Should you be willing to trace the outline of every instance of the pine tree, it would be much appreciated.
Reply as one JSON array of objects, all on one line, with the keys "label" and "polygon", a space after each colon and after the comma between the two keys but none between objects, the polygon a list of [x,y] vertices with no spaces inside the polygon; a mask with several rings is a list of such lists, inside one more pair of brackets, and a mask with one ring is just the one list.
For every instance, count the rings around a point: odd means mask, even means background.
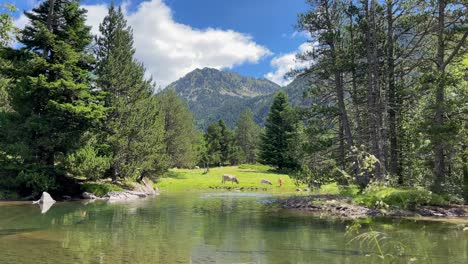
[{"label": "pine tree", "polygon": [[271,165],[276,167],[280,170],[285,169],[293,169],[297,167],[297,162],[294,156],[294,141],[297,137],[297,122],[294,111],[288,102],[288,97],[283,91],[279,91],[275,96],[272,106],[266,120],[264,133],[261,137],[260,154],[260,159],[263,164]]},{"label": "pine tree", "polygon": [[111,167],[109,173],[113,179],[122,178],[140,179],[145,176],[155,176],[167,168],[167,160],[164,153],[164,119],[160,103],[152,94],[154,86],[150,80],[145,79],[145,70],[142,64],[134,60],[134,54],[132,30],[127,24],[123,14],[121,8],[116,9],[112,2],[107,14],[100,26],[101,37],[96,38],[97,47],[96,54],[98,60],[96,72],[98,76],[97,84],[106,94],[105,102],[110,111],[104,125],[105,139],[109,146],[112,159]]},{"label": "pine tree", "polygon": [[188,107],[176,93],[174,90],[164,90],[159,96],[164,114],[165,125],[164,127],[166,152],[170,158],[170,166],[181,167],[192,167],[196,162],[196,153],[195,146],[197,137],[196,134],[197,133],[194,125],[194,119],[193,114],[189,111]]},{"label": "pine tree", "polygon": [[[3,58],[3,51],[6,46],[11,42],[13,34],[18,30],[14,26],[13,21],[11,13],[17,10],[13,5],[5,5],[3,8],[6,9],[6,12],[0,13],[0,69],[5,69],[11,66],[9,61]],[[10,111],[8,96],[8,87],[10,86],[10,82],[9,78],[6,78],[0,71],[0,111]],[[3,6],[0,6],[1,11]]]},{"label": "pine tree", "polygon": [[41,4],[30,12],[24,12],[30,23],[21,32],[19,40],[23,46],[16,56],[14,78],[16,86],[9,91],[12,109],[16,112],[9,117],[13,124],[7,133],[14,143],[17,152],[12,154],[21,157],[18,176],[30,189],[45,190],[52,188],[56,180],[63,180],[62,176],[67,173],[63,169],[63,157],[77,149],[80,144],[83,134],[98,123],[105,115],[105,109],[100,102],[97,92],[92,89],[92,76],[90,70],[93,63],[93,57],[85,51],[92,40],[89,27],[85,25],[86,17],[86,10],[80,8],[77,1],[58,0],[54,1],[49,0]]},{"label": "pine tree", "polygon": [[206,160],[209,165],[215,165],[219,166],[222,165],[221,136],[221,129],[218,122],[213,122],[208,125],[207,130],[204,136],[206,147]]},{"label": "pine tree", "polygon": [[214,122],[209,125],[206,132],[205,137],[206,148],[208,163],[212,165],[217,165],[219,166],[228,164],[233,165],[239,164],[240,158],[240,148],[236,146],[235,136],[232,130],[228,128],[223,120],[219,120],[218,122]]},{"label": "pine tree", "polygon": [[242,156],[242,160],[248,163],[252,164],[256,163],[258,147],[260,131],[260,127],[254,122],[252,112],[249,110],[245,110],[241,115],[237,123],[236,132],[236,139],[237,145],[241,148]]}]

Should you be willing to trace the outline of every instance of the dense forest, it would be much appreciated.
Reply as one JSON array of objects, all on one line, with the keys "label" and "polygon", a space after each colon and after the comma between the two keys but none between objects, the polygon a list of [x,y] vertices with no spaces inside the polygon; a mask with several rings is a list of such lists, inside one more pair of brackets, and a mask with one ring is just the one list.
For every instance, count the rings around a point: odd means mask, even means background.
[{"label": "dense forest", "polygon": [[[21,196],[35,195],[45,190],[59,193],[81,182],[110,179],[114,182],[138,181],[146,177],[156,179],[173,167],[185,168],[233,165],[259,162],[287,172],[297,180],[310,185],[337,182],[342,185],[357,184],[363,189],[372,184],[400,186],[418,186],[440,193],[449,193],[460,197],[468,194],[468,158],[467,109],[468,93],[467,4],[463,1],[401,1],[352,1],[308,0],[311,10],[298,15],[297,30],[308,34],[310,50],[296,55],[298,61],[309,62],[310,67],[292,71],[287,76],[300,81],[301,89],[305,103],[292,105],[283,89],[275,93],[264,123],[256,124],[254,113],[248,109],[236,109],[241,114],[233,130],[221,119],[207,125],[204,131],[197,130],[195,120],[187,105],[172,86],[156,94],[154,81],[145,77],[145,66],[135,59],[132,30],[127,24],[122,9],[111,4],[107,15],[99,26],[100,36],[93,36],[86,24],[86,11],[74,0],[47,0],[26,14],[29,22],[25,28],[15,29],[10,14],[14,8],[0,16],[0,191],[17,193]],[[10,44],[16,39],[20,43],[13,48]]]}]

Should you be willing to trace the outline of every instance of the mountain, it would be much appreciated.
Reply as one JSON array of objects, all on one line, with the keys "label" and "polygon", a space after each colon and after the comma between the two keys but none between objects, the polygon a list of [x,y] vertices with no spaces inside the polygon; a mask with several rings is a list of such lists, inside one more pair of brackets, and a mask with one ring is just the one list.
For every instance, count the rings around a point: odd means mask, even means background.
[{"label": "mountain", "polygon": [[284,88],[266,79],[259,79],[242,76],[236,73],[221,71],[209,68],[195,70],[169,85],[166,89],[174,89],[179,96],[188,104],[190,111],[194,114],[197,125],[200,129],[205,129],[209,123],[222,119],[232,128],[235,127],[238,118],[244,110],[249,109],[253,112],[255,121],[260,124],[263,124],[272,102],[275,92],[282,88],[290,96],[291,104],[296,105],[301,104],[303,92],[307,86],[305,78],[298,78]]},{"label": "mountain", "polygon": [[206,128],[209,123],[222,119],[230,126],[234,127],[237,120],[241,113],[247,108],[251,108],[251,105],[260,97],[270,95],[282,87],[266,79],[258,79],[242,76],[236,73],[221,71],[209,68],[197,69],[189,73],[180,79],[169,85],[166,89],[174,89],[176,92],[188,105],[195,117],[198,127],[202,128]]}]

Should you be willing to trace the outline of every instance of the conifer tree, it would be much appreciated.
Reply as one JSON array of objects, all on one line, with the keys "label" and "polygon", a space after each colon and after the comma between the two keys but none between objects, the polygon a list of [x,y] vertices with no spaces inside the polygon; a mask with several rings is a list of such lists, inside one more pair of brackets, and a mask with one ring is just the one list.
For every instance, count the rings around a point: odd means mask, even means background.
[{"label": "conifer tree", "polygon": [[235,136],[232,130],[228,128],[223,120],[219,120],[218,122],[214,122],[209,125],[206,132],[205,137],[207,156],[210,164],[219,166],[227,164],[234,165],[239,163],[240,159],[240,149],[236,145]]},{"label": "conifer tree", "polygon": [[195,146],[197,138],[193,114],[189,111],[188,107],[176,93],[174,90],[164,90],[159,96],[164,114],[164,127],[166,152],[170,158],[170,166],[181,167],[190,167],[194,165],[196,161],[196,148]]},{"label": "conifer tree", "polygon": [[242,155],[242,159],[246,162],[252,164],[256,163],[257,154],[259,139],[260,131],[260,127],[254,122],[252,112],[249,110],[245,110],[241,115],[237,123],[236,134],[236,141],[241,150]]},{"label": "conifer tree", "polygon": [[[15,28],[11,14],[13,12],[17,9],[12,5],[6,5],[4,6],[0,6],[0,10],[5,9],[6,12],[0,13],[0,51],[3,51],[6,46],[11,42],[13,34],[11,33],[16,33],[17,29]],[[11,110],[9,105],[8,94],[7,90],[10,85],[10,81],[8,77],[7,79],[0,71],[0,111],[7,111]],[[0,69],[4,69],[9,67],[11,63],[3,58],[3,52],[0,52]]]},{"label": "conifer tree", "polygon": [[21,32],[19,40],[24,47],[15,55],[15,64],[13,76],[16,86],[8,91],[11,99],[11,106],[14,111],[10,117],[12,124],[6,133],[12,142],[10,150],[15,157],[21,157],[17,173],[22,182],[31,189],[47,190],[52,188],[57,179],[62,180],[62,176],[67,173],[63,170],[63,157],[77,149],[84,133],[97,124],[105,115],[105,108],[100,102],[98,93],[92,89],[92,76],[90,70],[93,63],[93,57],[85,51],[92,40],[89,27],[85,25],[86,15],[86,10],[79,8],[79,1],[63,0],[49,1],[44,2],[29,12],[24,12],[30,23]]},{"label": "conifer tree", "polygon": [[98,76],[97,84],[106,94],[105,103],[110,110],[104,125],[105,139],[109,146],[112,157],[111,167],[109,173],[113,180],[120,178],[140,179],[145,176],[155,176],[167,168],[167,159],[164,153],[164,119],[159,101],[153,95],[154,87],[151,80],[145,79],[145,70],[142,64],[134,60],[134,54],[132,30],[127,24],[120,6],[117,10],[112,1],[107,15],[100,26],[101,37],[96,38],[97,47],[96,54],[98,60],[96,72]]},{"label": "conifer tree", "polygon": [[294,141],[297,137],[297,123],[294,111],[288,102],[288,97],[282,90],[276,94],[265,124],[265,133],[261,136],[260,155],[260,159],[263,164],[271,165],[276,167],[280,170],[285,169],[293,169],[297,167],[297,163],[294,154]]}]

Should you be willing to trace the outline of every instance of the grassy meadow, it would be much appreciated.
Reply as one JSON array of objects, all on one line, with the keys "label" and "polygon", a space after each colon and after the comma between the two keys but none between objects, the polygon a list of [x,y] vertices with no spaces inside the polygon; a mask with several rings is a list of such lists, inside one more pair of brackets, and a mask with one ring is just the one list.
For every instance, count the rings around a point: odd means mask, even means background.
[{"label": "grassy meadow", "polygon": [[[268,166],[260,165],[242,165],[235,166],[211,168],[207,174],[204,174],[205,169],[171,169],[165,176],[160,179],[156,185],[161,191],[188,191],[218,189],[234,189],[239,188],[245,191],[264,191],[274,193],[289,193],[296,192],[296,188],[308,188],[304,185],[297,186],[294,181],[288,175],[275,172]],[[228,182],[221,184],[222,174],[229,174],[234,175],[239,179],[239,184]],[[260,184],[261,179],[268,179],[273,185]],[[283,185],[280,187],[278,183],[279,178],[283,178]]]},{"label": "grassy meadow", "polygon": [[[276,193],[277,194],[298,194],[302,195],[311,194],[324,194],[344,196],[349,197],[354,203],[368,206],[406,208],[416,207],[422,205],[445,205],[453,203],[464,203],[459,201],[454,200],[450,197],[443,197],[421,188],[396,188],[385,186],[372,186],[361,192],[356,185],[344,186],[339,186],[335,183],[330,183],[322,185],[320,189],[315,189],[308,192],[303,191],[307,186],[303,184],[296,185],[296,182],[286,174],[275,172],[271,167],[263,165],[245,165],[211,168],[208,174],[204,174],[205,169],[171,169],[164,177],[160,178],[156,185],[162,192],[204,191],[215,190],[234,190],[239,189],[243,191]],[[222,174],[229,174],[234,175],[239,179],[239,184],[228,182],[221,184]],[[273,185],[260,184],[261,179],[268,179]],[[280,187],[278,183],[279,178],[283,178],[283,185]],[[301,193],[296,191],[297,187],[301,189]]]}]

